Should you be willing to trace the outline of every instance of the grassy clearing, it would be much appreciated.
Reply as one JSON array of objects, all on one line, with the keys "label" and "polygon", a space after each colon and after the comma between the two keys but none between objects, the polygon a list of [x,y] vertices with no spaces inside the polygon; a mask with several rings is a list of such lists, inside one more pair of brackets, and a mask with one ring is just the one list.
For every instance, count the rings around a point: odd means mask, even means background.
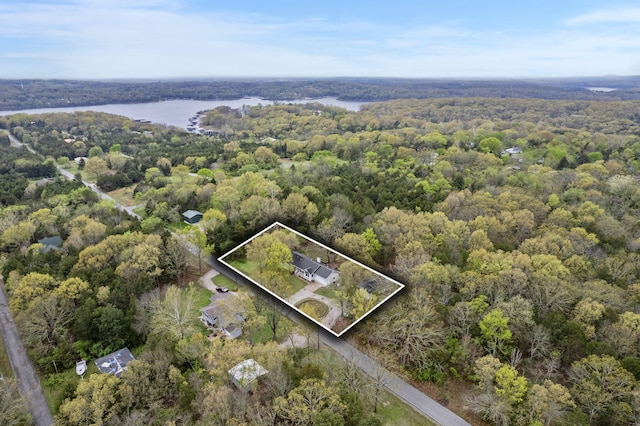
[{"label": "grassy clearing", "polygon": [[4,342],[3,338],[0,335],[0,376],[2,377],[13,378],[13,373]]},{"label": "grassy clearing", "polygon": [[199,286],[194,286],[195,291],[194,298],[196,308],[199,309],[209,305],[211,296],[214,294],[209,290]]},{"label": "grassy clearing", "polygon": [[[265,324],[259,329],[249,335],[249,339],[252,345],[263,344],[269,342],[273,340],[273,334],[266,321],[265,320]],[[294,323],[286,317],[283,317],[277,328],[276,339],[277,342],[282,342],[289,337],[290,332],[294,326]]]},{"label": "grassy clearing", "polygon": [[[233,260],[228,262],[230,264],[235,268],[252,278],[256,282],[261,283],[257,278],[258,274],[258,262],[247,260],[242,261],[240,260]],[[278,294],[281,298],[286,299],[300,290],[305,287],[307,283],[292,274],[287,275],[288,291]]]},{"label": "grassy clearing", "polygon": [[169,225],[168,228],[173,231],[181,231],[189,229],[192,225],[188,224],[183,221],[179,221],[181,222],[176,222]]},{"label": "grassy clearing", "polygon": [[134,209],[133,212],[135,213],[144,219],[144,218],[148,217],[147,216],[144,205]]},{"label": "grassy clearing", "polygon": [[337,292],[339,291],[337,286],[335,282],[325,287],[321,287],[313,293],[315,293],[324,296],[336,301],[340,301]]},{"label": "grassy clearing", "polygon": [[436,424],[417,412],[412,408],[387,391],[383,391],[382,398],[382,403],[379,405],[377,414],[383,425],[406,426],[411,426],[415,425],[424,426],[431,426]]},{"label": "grassy clearing", "polygon": [[213,279],[213,282],[216,286],[221,287],[225,287],[231,290],[235,289],[237,287],[235,282],[232,280],[221,274],[217,274]]},{"label": "grassy clearing", "polygon": [[[41,379],[41,383],[46,401],[53,415],[57,414],[59,407],[66,398],[72,397],[75,390],[81,378],[76,374],[75,367],[56,374],[51,374]],[[97,368],[93,362],[87,361],[87,372],[85,375],[85,379],[90,375],[98,372]]]},{"label": "grassy clearing", "polygon": [[115,201],[124,206],[128,207],[135,206],[136,202],[133,197],[134,186],[129,187],[121,188],[107,193],[112,197]]},{"label": "grassy clearing", "polygon": [[305,313],[315,319],[321,321],[329,312],[329,307],[325,304],[320,301],[313,299],[305,299],[298,303],[296,306],[299,310]]}]

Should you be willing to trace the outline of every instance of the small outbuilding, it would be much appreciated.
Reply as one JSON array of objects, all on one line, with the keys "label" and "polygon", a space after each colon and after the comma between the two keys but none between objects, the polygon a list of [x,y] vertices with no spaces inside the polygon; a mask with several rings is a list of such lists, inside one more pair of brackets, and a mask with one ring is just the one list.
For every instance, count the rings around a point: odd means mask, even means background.
[{"label": "small outbuilding", "polygon": [[194,224],[196,224],[203,219],[203,214],[202,213],[195,210],[186,210],[182,215],[185,223],[193,225]]},{"label": "small outbuilding", "polygon": [[100,372],[113,375],[119,378],[126,369],[128,363],[132,361],[135,358],[128,348],[124,348],[119,350],[104,357],[97,359],[94,361],[97,367]]},{"label": "small outbuilding", "polygon": [[253,359],[248,359],[241,362],[228,371],[232,382],[240,389],[246,389],[252,386],[254,386],[258,378],[268,373],[268,371]]}]

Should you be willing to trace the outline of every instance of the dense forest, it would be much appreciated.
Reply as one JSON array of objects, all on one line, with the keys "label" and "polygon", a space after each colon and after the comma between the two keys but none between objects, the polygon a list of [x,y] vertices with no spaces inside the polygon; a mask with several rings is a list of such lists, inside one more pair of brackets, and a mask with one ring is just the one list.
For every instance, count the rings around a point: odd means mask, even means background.
[{"label": "dense forest", "polygon": [[[268,328],[277,313],[264,301],[241,298],[247,312],[247,337],[211,343],[191,322],[167,321],[162,312],[190,305],[195,289],[187,284],[187,258],[180,235],[207,252],[222,254],[277,220],[407,284],[403,293],[349,332],[347,339],[475,424],[524,425],[625,425],[640,422],[640,193],[638,173],[640,166],[640,101],[454,98],[398,100],[367,105],[359,113],[317,104],[258,106],[244,112],[222,107],[207,113],[202,124],[216,135],[202,136],[98,113],[19,115],[0,118],[0,124],[45,157],[39,168],[29,152],[1,145],[3,159],[0,220],[0,262],[13,309],[37,365],[50,382],[64,383],[65,390],[54,405],[60,424],[156,422],[171,420],[177,424],[376,424],[377,391],[359,397],[347,363],[334,369],[321,352],[284,352],[274,342],[304,331],[291,324]],[[119,379],[94,373],[79,385],[55,373],[73,366],[74,359],[98,357],[124,345],[137,348],[140,359]],[[56,180],[38,187],[35,179],[50,176],[52,160],[114,195],[126,191],[144,220],[139,222],[122,214],[77,181]],[[224,378],[226,369],[250,356],[274,372],[260,391],[239,394]],[[205,213],[199,227],[173,233],[187,208]],[[325,397],[313,416],[303,419],[296,404],[316,393]],[[43,252],[36,240],[56,233],[63,237],[62,249]],[[266,340],[247,338],[267,325]]]},{"label": "dense forest", "polygon": [[[640,79],[636,77],[594,77],[588,78],[545,79],[533,80],[518,79],[496,80],[471,80],[364,78],[271,80],[242,81],[238,80],[184,81],[73,81],[59,80],[0,80],[0,110],[12,110],[47,107],[98,105],[113,103],[133,103],[158,101],[174,99],[219,100],[247,97],[258,97],[271,100],[288,100],[308,98],[335,97],[343,100],[364,101],[379,101],[405,98],[494,97],[497,92],[504,98],[532,98],[562,100],[640,100]],[[607,92],[593,92],[585,89],[589,87],[603,87],[617,90]]]}]

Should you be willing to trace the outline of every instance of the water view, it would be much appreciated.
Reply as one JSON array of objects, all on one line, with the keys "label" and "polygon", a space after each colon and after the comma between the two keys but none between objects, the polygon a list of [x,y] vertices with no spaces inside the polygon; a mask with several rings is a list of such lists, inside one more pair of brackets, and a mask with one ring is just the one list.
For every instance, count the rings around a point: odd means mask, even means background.
[{"label": "water view", "polygon": [[[0,111],[0,116],[19,113],[36,114],[56,112],[95,111],[125,116],[137,120],[148,120],[155,123],[185,128],[190,125],[188,119],[193,116],[199,111],[210,110],[220,106],[228,106],[232,108],[238,108],[244,105],[253,106],[260,105],[272,105],[273,101],[253,97],[234,100],[217,100],[211,101],[189,100],[172,100],[147,103],[125,104],[113,104],[86,106],[30,109],[15,111]],[[353,111],[358,111],[365,102],[345,101],[327,97],[329,98],[310,99],[286,101],[278,101],[278,103],[305,103],[316,102],[326,105],[338,106]]]}]

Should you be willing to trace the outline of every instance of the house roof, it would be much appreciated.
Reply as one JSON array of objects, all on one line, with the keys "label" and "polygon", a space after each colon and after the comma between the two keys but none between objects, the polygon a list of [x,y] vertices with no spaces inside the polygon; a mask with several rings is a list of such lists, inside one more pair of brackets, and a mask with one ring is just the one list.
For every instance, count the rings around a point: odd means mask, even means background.
[{"label": "house roof", "polygon": [[314,261],[308,257],[300,253],[293,251],[292,254],[292,264],[296,267],[300,269],[308,271],[310,274],[314,274],[319,276],[323,278],[327,278],[336,271],[318,262]]},{"label": "house roof", "polygon": [[232,324],[236,324],[237,326],[247,320],[241,312],[236,312],[231,315],[231,312],[223,306],[225,303],[225,299],[216,299],[207,306],[199,310],[211,319],[215,321],[215,325],[222,328],[228,328]]},{"label": "house roof", "polygon": [[195,210],[188,210],[181,214],[185,217],[190,219],[196,217],[194,216],[201,215],[202,217],[202,213]]},{"label": "house roof", "polygon": [[104,357],[95,360],[94,362],[101,373],[112,374],[119,378],[126,368],[127,364],[135,358],[128,348],[125,347]]},{"label": "house roof", "polygon": [[48,237],[38,240],[37,242],[45,246],[43,250],[45,253],[53,249],[54,249],[58,248],[62,246],[62,240],[61,236],[57,235],[57,236]]},{"label": "house roof", "polygon": [[246,386],[248,385],[259,377],[268,373],[268,371],[254,360],[252,359],[248,359],[241,362],[229,370],[228,372],[233,379],[241,386]]},{"label": "house roof", "polygon": [[222,316],[223,313],[220,307],[216,304],[211,304],[199,310],[201,311],[201,312],[213,320],[215,320]]},{"label": "house roof", "polygon": [[236,324],[231,324],[229,325],[223,329],[226,335],[230,338],[234,339],[240,337],[242,334],[242,329],[240,325]]}]

